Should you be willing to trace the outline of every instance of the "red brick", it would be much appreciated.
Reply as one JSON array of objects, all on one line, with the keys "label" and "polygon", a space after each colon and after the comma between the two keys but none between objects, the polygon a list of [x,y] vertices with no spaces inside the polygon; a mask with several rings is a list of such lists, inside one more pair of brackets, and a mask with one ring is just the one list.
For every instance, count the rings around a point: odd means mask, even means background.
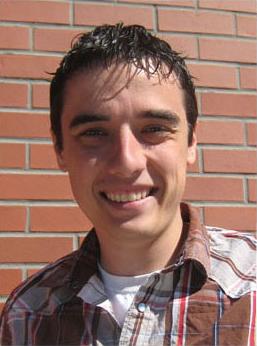
[{"label": "red brick", "polygon": [[22,108],[27,107],[28,97],[28,85],[26,84],[10,83],[0,83],[0,106],[5,107],[15,107],[19,108],[20,107]]},{"label": "red brick", "polygon": [[118,0],[118,2],[123,3],[121,2],[131,3],[135,3],[152,4],[170,6],[175,6],[190,7],[194,7],[195,5],[194,0]]},{"label": "red brick", "polygon": [[22,280],[22,275],[21,270],[17,269],[0,269],[0,278],[1,276],[0,285],[0,295],[9,295],[14,288],[18,286],[18,285]]},{"label": "red brick", "polygon": [[257,200],[257,180],[255,179],[248,179],[248,201],[251,202],[256,202]]},{"label": "red brick", "polygon": [[188,64],[191,74],[196,78],[195,82],[196,86],[201,87],[227,88],[237,88],[236,71],[235,67],[227,67],[215,65],[205,64]]},{"label": "red brick", "polygon": [[0,48],[3,49],[29,49],[29,29],[26,27],[21,27],[1,26],[0,29]]},{"label": "red brick", "polygon": [[186,190],[184,196],[184,200],[207,201],[243,201],[244,197],[243,188],[243,180],[238,178],[209,177],[203,176],[201,177],[188,177],[187,179]]},{"label": "red brick", "polygon": [[86,236],[80,236],[79,239],[79,246],[81,246]]},{"label": "red brick", "polygon": [[202,114],[209,115],[221,115],[230,116],[251,117],[256,117],[256,95],[245,94],[227,93],[201,93],[202,105]]},{"label": "red brick", "polygon": [[180,53],[185,56],[191,58],[198,58],[197,41],[196,37],[189,36],[183,35],[172,35],[162,34],[158,36],[164,40],[168,42],[172,48]]},{"label": "red brick", "polygon": [[226,61],[232,62],[251,63],[255,63],[257,58],[256,53],[256,41],[246,41],[235,39],[199,38],[199,44],[200,58],[205,60]]},{"label": "red brick", "polygon": [[230,14],[222,14],[213,12],[203,11],[185,10],[159,9],[158,12],[159,26],[159,30],[164,31],[190,32],[197,33],[227,34],[234,34],[233,20],[233,16]]},{"label": "red brick", "polygon": [[209,144],[244,144],[244,127],[242,122],[236,121],[212,121],[200,120],[197,126],[197,135],[198,143]]},{"label": "red brick", "polygon": [[27,277],[29,277],[35,274],[41,270],[44,266],[43,267],[37,268],[32,268],[27,270]]},{"label": "red brick", "polygon": [[3,112],[5,113],[0,114],[0,136],[5,137],[28,138],[50,138],[50,134],[49,127],[50,129],[49,116],[42,113],[38,114],[7,112]]},{"label": "red brick", "polygon": [[248,123],[247,126],[247,144],[251,146],[256,146],[257,144],[257,124],[255,123]]},{"label": "red brick", "polygon": [[63,2],[57,1],[32,0],[34,1],[24,0],[2,0],[0,3],[0,20],[8,21],[31,22],[47,23],[60,24],[69,24],[69,5],[67,1]]},{"label": "red brick", "polygon": [[223,207],[204,207],[204,214],[205,224],[210,225],[241,231],[256,231],[256,207],[227,207],[221,206]]},{"label": "red brick", "polygon": [[20,262],[27,263],[31,262],[36,263],[43,263],[55,260],[64,255],[72,251],[72,239],[63,237],[53,238],[54,237],[48,238],[38,237],[34,238],[30,237],[11,237],[9,238],[0,238],[0,261],[3,263],[18,263]]},{"label": "red brick", "polygon": [[73,199],[70,186],[68,181],[68,177],[64,175],[58,175],[22,174],[0,174],[0,183],[1,199],[13,199],[22,200],[26,199],[31,200],[71,200]]},{"label": "red brick", "polygon": [[237,173],[256,173],[257,169],[257,159],[256,152],[252,150],[224,150],[204,149],[203,152],[204,171],[207,172]]},{"label": "red brick", "polygon": [[23,231],[25,230],[26,218],[26,209],[25,207],[15,206],[0,206],[0,216],[1,214],[0,221],[0,231]]},{"label": "red brick", "polygon": [[237,15],[237,33],[239,36],[252,37],[256,37],[256,33],[257,29],[256,24],[257,19],[256,16],[253,16]]},{"label": "red brick", "polygon": [[42,79],[51,79],[50,73],[55,72],[58,65],[60,61],[60,58],[51,56],[21,55],[2,55],[0,58],[0,77],[14,77],[19,78]]},{"label": "red brick", "polygon": [[49,84],[33,84],[32,89],[32,106],[35,108],[49,108]]},{"label": "red brick", "polygon": [[62,52],[66,51],[71,48],[71,43],[73,38],[80,33],[86,31],[81,29],[80,30],[70,29],[54,29],[38,28],[34,28],[34,50],[45,51]]},{"label": "red brick", "polygon": [[30,147],[30,168],[35,169],[58,169],[58,167],[56,157],[54,150],[53,145],[43,144],[31,144]]},{"label": "red brick", "polygon": [[25,146],[24,144],[4,143],[0,143],[0,167],[3,168],[24,168],[25,164]]},{"label": "red brick", "polygon": [[256,13],[256,2],[252,0],[235,0],[237,1],[229,0],[225,0],[227,1],[221,0],[199,0],[199,7],[201,8],[205,8],[216,9],[240,12],[245,12]]},{"label": "red brick", "polygon": [[152,8],[148,7],[139,7],[123,6],[112,4],[90,4],[75,3],[75,7],[74,11],[75,15],[75,24],[80,25],[100,25],[108,21],[108,24],[115,24],[121,21],[128,25],[138,23],[150,29],[153,27],[153,13]]},{"label": "red brick", "polygon": [[91,223],[78,207],[31,207],[31,231],[42,232],[84,232],[89,230],[93,227]]},{"label": "red brick", "polygon": [[251,68],[245,67],[240,67],[240,87],[243,89],[252,89],[256,90],[257,88],[257,72],[256,67]]}]

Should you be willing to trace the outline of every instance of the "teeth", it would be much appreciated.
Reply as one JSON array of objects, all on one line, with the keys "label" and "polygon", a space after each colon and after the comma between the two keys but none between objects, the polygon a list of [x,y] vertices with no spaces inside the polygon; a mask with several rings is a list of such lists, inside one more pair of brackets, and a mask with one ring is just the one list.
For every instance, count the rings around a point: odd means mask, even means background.
[{"label": "teeth", "polygon": [[149,191],[143,191],[141,192],[125,194],[124,193],[122,194],[106,193],[107,198],[112,201],[119,202],[126,202],[131,201],[129,202],[140,200],[145,198],[149,195]]}]

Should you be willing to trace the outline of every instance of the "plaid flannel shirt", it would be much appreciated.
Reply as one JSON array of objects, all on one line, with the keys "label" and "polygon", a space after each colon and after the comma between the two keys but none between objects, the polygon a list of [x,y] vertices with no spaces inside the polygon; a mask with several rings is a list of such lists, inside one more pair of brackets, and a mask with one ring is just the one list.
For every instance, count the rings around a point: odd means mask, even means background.
[{"label": "plaid flannel shirt", "polygon": [[[153,274],[145,285],[140,287],[128,311],[123,327],[119,326],[112,313],[110,305],[97,269],[97,264],[99,257],[99,245],[95,232],[91,231],[83,243],[80,249],[48,266],[19,286],[10,296],[2,313],[0,324],[0,345],[62,345],[127,346],[196,345],[207,346],[211,345],[248,346],[255,346],[256,298],[255,254],[256,244],[253,235],[215,228],[201,226],[196,211],[187,205],[183,205],[184,231],[188,232],[181,255],[175,264],[168,266],[159,273]],[[83,290],[83,300],[77,295]]]}]

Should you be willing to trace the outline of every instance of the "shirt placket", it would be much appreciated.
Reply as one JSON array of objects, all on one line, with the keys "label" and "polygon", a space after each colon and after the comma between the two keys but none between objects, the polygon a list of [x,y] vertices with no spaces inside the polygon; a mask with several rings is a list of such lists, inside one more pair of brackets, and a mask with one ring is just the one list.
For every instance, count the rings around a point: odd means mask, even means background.
[{"label": "shirt placket", "polygon": [[152,314],[150,310],[149,301],[154,298],[153,295],[153,290],[156,285],[160,279],[160,274],[154,274],[150,280],[147,288],[142,295],[143,290],[141,288],[136,295],[128,311],[122,328],[119,342],[119,346],[144,346],[148,346],[147,330],[151,329],[151,326],[154,322]]}]

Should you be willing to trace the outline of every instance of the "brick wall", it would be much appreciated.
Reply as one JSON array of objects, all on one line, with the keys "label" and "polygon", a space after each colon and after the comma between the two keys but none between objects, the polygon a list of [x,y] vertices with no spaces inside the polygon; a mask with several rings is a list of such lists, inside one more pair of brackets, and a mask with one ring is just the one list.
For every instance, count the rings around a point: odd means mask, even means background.
[{"label": "brick wall", "polygon": [[47,263],[77,248],[90,224],[73,202],[67,176],[58,171],[49,134],[48,103],[48,72],[54,71],[64,51],[68,49],[73,36],[98,24],[119,22],[142,24],[170,42],[173,47],[185,54],[190,68],[197,81],[197,91],[201,116],[197,130],[199,143],[197,163],[190,169],[185,198],[201,208],[203,221],[209,224],[246,231],[254,231],[255,226],[256,178],[256,157],[254,149],[256,142],[256,0],[153,0],[79,1],[0,0],[0,9],[0,156],[0,305],[4,302],[11,289],[21,281]]}]

